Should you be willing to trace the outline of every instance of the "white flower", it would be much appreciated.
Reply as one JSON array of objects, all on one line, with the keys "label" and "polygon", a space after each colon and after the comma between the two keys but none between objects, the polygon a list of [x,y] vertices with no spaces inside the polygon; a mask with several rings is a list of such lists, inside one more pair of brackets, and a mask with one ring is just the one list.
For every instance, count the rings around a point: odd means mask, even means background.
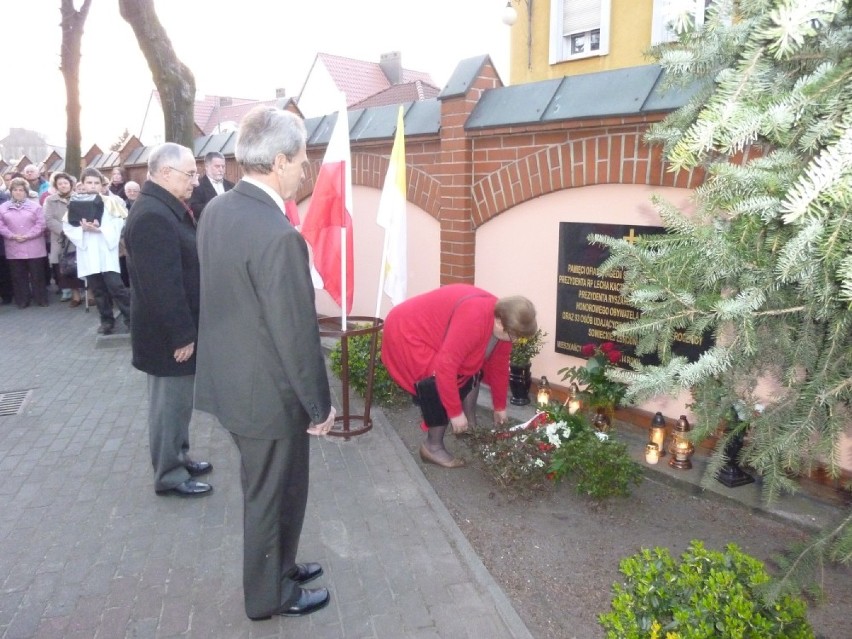
[{"label": "white flower", "polygon": [[608,434],[601,432],[595,431],[595,434],[601,442],[606,442],[609,438]]},{"label": "white flower", "polygon": [[538,467],[542,467],[545,465],[544,461],[539,458],[536,458],[534,464]]}]

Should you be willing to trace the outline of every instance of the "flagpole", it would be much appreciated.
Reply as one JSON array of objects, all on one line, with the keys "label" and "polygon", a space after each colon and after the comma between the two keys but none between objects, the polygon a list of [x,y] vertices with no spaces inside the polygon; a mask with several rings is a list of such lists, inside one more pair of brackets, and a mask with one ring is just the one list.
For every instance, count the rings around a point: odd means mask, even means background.
[{"label": "flagpole", "polygon": [[383,293],[383,290],[386,278],[386,266],[389,243],[389,236],[387,231],[385,231],[383,245],[382,258],[380,264],[380,270],[377,294],[375,317],[380,317],[380,313],[381,301]]}]

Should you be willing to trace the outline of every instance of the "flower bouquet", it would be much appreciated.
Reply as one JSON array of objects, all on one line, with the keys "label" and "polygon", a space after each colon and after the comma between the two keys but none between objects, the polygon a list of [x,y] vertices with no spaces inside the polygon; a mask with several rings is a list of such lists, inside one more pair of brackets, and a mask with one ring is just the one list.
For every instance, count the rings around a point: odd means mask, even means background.
[{"label": "flower bouquet", "polygon": [[583,393],[588,398],[586,403],[593,410],[601,409],[610,414],[622,401],[626,392],[626,384],[608,379],[607,372],[622,358],[622,352],[618,350],[613,342],[603,342],[600,346],[590,343],[583,346],[581,350],[582,356],[589,359],[583,367],[566,367],[557,372],[562,375],[562,381],[575,382],[579,385],[584,386]]},{"label": "flower bouquet", "polygon": [[474,431],[468,441],[480,456],[488,473],[501,485],[523,488],[540,488],[569,476],[576,480],[577,491],[597,499],[630,493],[630,483],[638,483],[641,476],[640,466],[630,459],[625,445],[602,433],[595,432],[586,417],[580,414],[569,414],[564,406],[553,403],[526,422],[503,429]]},{"label": "flower bouquet", "polygon": [[539,329],[530,337],[518,337],[512,341],[512,348],[510,358],[510,364],[513,366],[526,366],[531,362],[532,358],[539,354],[543,347],[547,333]]}]

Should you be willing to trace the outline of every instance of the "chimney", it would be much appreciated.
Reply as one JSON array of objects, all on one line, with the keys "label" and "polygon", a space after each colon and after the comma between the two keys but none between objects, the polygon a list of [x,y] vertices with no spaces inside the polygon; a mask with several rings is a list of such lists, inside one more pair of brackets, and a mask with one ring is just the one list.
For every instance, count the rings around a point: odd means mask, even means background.
[{"label": "chimney", "polygon": [[286,98],[286,89],[283,87],[279,87],[281,88],[276,88],[275,92],[275,96],[277,100],[278,99]]},{"label": "chimney", "polygon": [[401,54],[399,51],[388,52],[380,55],[380,67],[391,85],[395,85],[402,82],[402,77]]}]

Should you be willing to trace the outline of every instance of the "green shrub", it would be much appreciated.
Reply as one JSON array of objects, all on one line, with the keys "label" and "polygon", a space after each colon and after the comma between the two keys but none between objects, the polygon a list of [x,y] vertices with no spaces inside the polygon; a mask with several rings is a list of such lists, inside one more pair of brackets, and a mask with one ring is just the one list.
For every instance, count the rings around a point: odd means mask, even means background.
[{"label": "green shrub", "polygon": [[[366,394],[368,377],[370,351],[372,335],[367,334],[348,337],[349,383],[363,398]],[[381,345],[381,333],[377,337],[377,347],[374,371],[373,394],[373,403],[382,406],[399,406],[411,397],[393,381],[380,359]],[[329,357],[331,370],[339,379],[342,371],[341,360],[342,348],[339,340],[332,350]]]},{"label": "green shrub", "polygon": [[602,441],[594,431],[588,428],[579,432],[554,453],[549,468],[552,477],[556,482],[568,476],[574,478],[577,492],[599,500],[618,496],[625,497],[631,495],[631,486],[641,483],[643,476],[641,467],[630,458],[626,445],[609,436]]},{"label": "green shrub", "polygon": [[638,554],[621,560],[620,571],[625,579],[623,584],[613,584],[612,612],[599,615],[599,621],[610,639],[811,639],[815,636],[806,619],[806,603],[797,597],[784,596],[771,603],[764,601],[760,589],[770,581],[762,562],[740,551],[736,545],[729,543],[724,552],[708,551],[700,541],[693,540],[677,564],[666,548],[644,549]]}]

